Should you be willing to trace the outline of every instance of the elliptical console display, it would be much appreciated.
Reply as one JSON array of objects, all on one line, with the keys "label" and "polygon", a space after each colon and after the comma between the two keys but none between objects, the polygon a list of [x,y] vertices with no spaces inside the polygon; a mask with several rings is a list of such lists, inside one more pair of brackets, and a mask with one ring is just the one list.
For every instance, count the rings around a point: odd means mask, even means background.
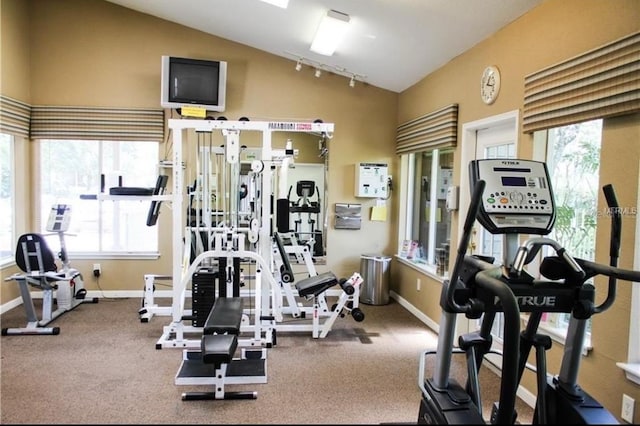
[{"label": "elliptical console display", "polygon": [[551,231],[555,220],[555,208],[553,194],[546,163],[519,159],[515,160],[505,159],[485,159],[471,161],[469,168],[472,189],[479,180],[484,180],[486,185],[477,219],[488,231],[494,234],[513,233],[525,233],[545,235]]}]

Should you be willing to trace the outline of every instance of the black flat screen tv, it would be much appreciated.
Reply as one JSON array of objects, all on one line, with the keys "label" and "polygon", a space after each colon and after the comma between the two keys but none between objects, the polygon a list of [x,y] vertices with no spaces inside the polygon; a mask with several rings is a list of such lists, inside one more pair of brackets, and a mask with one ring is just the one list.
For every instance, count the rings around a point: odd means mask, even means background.
[{"label": "black flat screen tv", "polygon": [[166,108],[181,108],[185,106],[194,106],[204,108],[208,111],[221,112],[225,110],[227,65],[226,61],[221,61],[162,56],[161,87],[161,107]]}]

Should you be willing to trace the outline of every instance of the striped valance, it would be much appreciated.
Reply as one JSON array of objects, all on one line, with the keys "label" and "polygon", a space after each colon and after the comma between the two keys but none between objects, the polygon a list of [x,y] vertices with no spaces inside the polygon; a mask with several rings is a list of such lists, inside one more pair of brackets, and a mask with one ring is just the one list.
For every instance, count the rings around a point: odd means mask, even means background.
[{"label": "striped valance", "polygon": [[525,94],[523,114],[523,131],[530,132],[601,118],[640,111],[640,33],[635,33],[611,43],[550,67],[544,69],[525,77]]},{"label": "striped valance", "polygon": [[0,95],[0,132],[11,134],[15,136],[28,137],[29,133],[31,106],[21,101],[2,95]]},{"label": "striped valance", "polygon": [[137,109],[115,108],[52,106],[33,106],[31,116],[31,139],[63,139],[106,140],[162,141],[164,137],[164,109]]},{"label": "striped valance", "polygon": [[430,150],[438,148],[456,147],[457,141],[458,104],[453,104],[438,110],[401,124],[397,129],[397,139],[396,154],[400,155],[415,152]]}]

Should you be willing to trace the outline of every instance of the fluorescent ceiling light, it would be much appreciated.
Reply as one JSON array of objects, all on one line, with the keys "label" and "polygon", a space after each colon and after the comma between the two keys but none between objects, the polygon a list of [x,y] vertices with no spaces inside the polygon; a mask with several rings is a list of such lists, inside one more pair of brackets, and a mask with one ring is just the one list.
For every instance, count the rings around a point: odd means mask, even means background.
[{"label": "fluorescent ceiling light", "polygon": [[273,5],[285,9],[289,6],[288,5],[289,0],[260,0],[262,1]]},{"label": "fluorescent ceiling light", "polygon": [[322,55],[331,56],[335,51],[338,45],[342,40],[348,28],[349,20],[350,20],[349,15],[333,10],[329,10],[326,16],[322,20],[319,26],[312,44],[310,50]]}]

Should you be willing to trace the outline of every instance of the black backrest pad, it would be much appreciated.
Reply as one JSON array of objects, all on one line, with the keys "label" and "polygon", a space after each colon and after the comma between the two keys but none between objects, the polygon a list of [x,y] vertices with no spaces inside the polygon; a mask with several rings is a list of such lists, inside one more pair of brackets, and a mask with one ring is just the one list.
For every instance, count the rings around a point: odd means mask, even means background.
[{"label": "black backrest pad", "polygon": [[[153,200],[151,203],[148,213],[146,225],[149,226],[154,226],[157,222],[162,202]],[[165,191],[168,180],[168,175],[159,175],[156,181],[156,185],[153,191],[153,195],[163,195]]]},{"label": "black backrest pad", "polygon": [[[17,243],[16,252],[16,263],[20,269],[24,272],[38,271],[42,272],[57,271],[57,267],[53,253],[48,247],[45,239],[40,234],[32,233],[28,233],[20,236]],[[38,256],[39,252],[42,264],[39,263]],[[26,247],[26,259],[24,249]]]},{"label": "black backrest pad", "polygon": [[210,313],[204,326],[203,335],[216,334],[222,334],[226,333],[238,335],[239,334],[243,311],[243,302],[241,297],[218,297],[215,301]]},{"label": "black backrest pad", "polygon": [[283,263],[284,269],[283,273],[287,273],[291,278],[290,282],[293,282],[295,280],[293,278],[294,276],[291,264],[289,258],[289,256],[284,247],[284,244],[280,235],[278,232],[274,232],[274,238],[281,258]]}]

